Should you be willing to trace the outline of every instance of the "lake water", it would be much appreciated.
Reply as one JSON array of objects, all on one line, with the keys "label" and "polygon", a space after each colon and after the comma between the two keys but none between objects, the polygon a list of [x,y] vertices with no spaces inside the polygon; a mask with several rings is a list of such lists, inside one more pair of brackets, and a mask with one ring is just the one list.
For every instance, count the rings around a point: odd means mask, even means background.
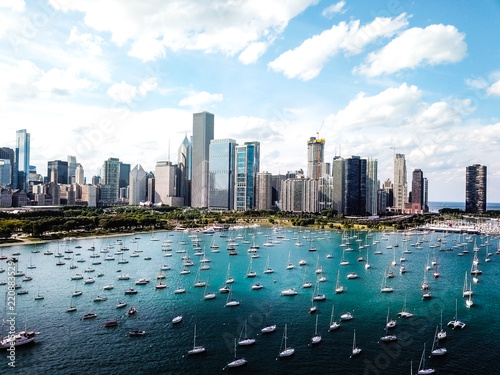
[{"label": "lake water", "polygon": [[[449,350],[445,356],[428,359],[427,364],[441,374],[498,374],[500,330],[500,304],[498,239],[437,233],[415,236],[362,232],[347,233],[352,244],[342,248],[342,233],[292,228],[276,232],[269,228],[250,228],[226,233],[229,238],[199,234],[195,238],[186,233],[170,232],[55,242],[39,245],[9,247],[2,250],[5,256],[19,250],[19,269],[34,277],[32,281],[18,283],[30,293],[16,296],[17,328],[23,330],[25,319],[27,327],[40,332],[35,343],[16,349],[16,369],[8,368],[6,354],[0,358],[1,373],[32,374],[214,374],[223,372],[273,374],[410,374],[411,361],[416,372],[425,342],[428,358],[442,309],[444,325],[455,317],[455,301],[458,300],[458,318],[467,324],[463,331],[447,328],[448,338],[441,343]],[[301,289],[304,279],[316,281],[314,270],[320,266],[327,281],[318,284],[320,293],[326,293],[326,302],[315,302],[318,309],[318,331],[322,336],[322,342],[312,347],[310,343],[315,330],[316,315],[308,313],[314,288]],[[205,289],[192,287],[196,278],[209,282],[208,290],[217,291],[224,284],[230,262],[230,275],[235,278],[232,296],[241,302],[237,307],[225,307],[227,295],[218,293],[214,300],[203,300]],[[470,281],[474,241],[479,248],[480,282],[472,285],[474,306],[467,310],[462,293],[465,273]],[[244,320],[248,321],[248,335],[257,339],[255,345],[237,348],[237,356],[249,360],[245,367],[222,371],[226,364],[234,359],[234,338],[239,339]],[[389,344],[380,343],[389,306],[391,318],[398,320],[392,332],[399,337],[397,342]],[[337,331],[328,332],[332,305],[335,305],[335,319],[348,310],[354,315],[354,320],[343,322]],[[238,235],[259,245],[258,258],[252,260],[252,269],[258,273],[255,278],[245,278],[250,263],[249,244],[235,239]],[[285,324],[288,325],[288,345],[296,349],[293,357],[277,360]],[[398,264],[393,269],[395,277],[385,281],[394,288],[394,293],[381,293],[380,288],[394,258]],[[206,346],[206,353],[195,357],[186,355],[193,345],[193,332],[195,323],[197,327],[197,344]],[[202,257],[194,255],[194,242],[204,249],[211,269],[198,271]],[[116,264],[122,255],[115,255],[115,260],[104,260],[105,256],[121,249],[117,239],[130,249],[123,254],[129,264]],[[165,263],[172,269],[164,271],[167,289],[155,290],[157,274]],[[126,309],[115,309],[118,300],[136,306],[139,313],[132,317],[125,316]],[[425,276],[431,287],[432,299],[423,301],[420,287]],[[432,271],[424,271],[428,260],[437,259],[440,278],[432,278]],[[184,266],[181,257],[187,254],[194,261],[189,275],[179,275]],[[416,315],[410,319],[396,318],[406,298],[408,309]],[[230,236],[237,244],[238,256],[229,256],[226,247]],[[276,333],[262,335],[259,329],[270,322],[278,326]],[[405,254],[407,273],[400,274],[400,257],[405,246],[412,252]],[[70,277],[76,273],[94,277],[96,283],[88,284]],[[350,359],[354,329],[361,354]],[[339,269],[341,283],[347,290],[341,294],[333,294]],[[280,296],[280,291],[291,287],[296,288],[298,295],[291,297]],[[146,336],[130,337],[127,332],[134,329],[146,330]],[[103,322],[114,317],[118,320],[118,326],[106,329]],[[349,266],[339,266],[344,249],[350,246],[354,250],[343,253]],[[87,320],[80,319],[87,312],[95,312],[98,318]],[[134,285],[138,278],[150,278],[148,285]],[[139,290],[137,295],[123,295],[130,286]],[[268,259],[275,273],[263,274]],[[174,325],[170,321],[177,315],[183,315],[182,323]],[[257,281],[264,285],[262,290],[252,290],[250,286]],[[178,285],[186,288],[186,294],[173,294]],[[107,302],[93,302],[96,295],[107,296]],[[220,253],[210,252],[212,242],[220,246]],[[130,281],[117,280],[119,274],[130,274]],[[65,312],[70,303],[77,307],[76,313]],[[357,272],[359,279],[346,279],[349,272]],[[272,238],[277,242],[271,247],[262,246]],[[78,297],[71,297],[76,288],[84,293]],[[106,284],[114,284],[114,290],[102,290]],[[135,250],[142,250],[139,257],[129,257]],[[465,247],[470,252],[463,256],[457,256]],[[295,268],[287,271],[288,257]],[[58,251],[69,259],[53,257]],[[488,251],[492,253],[491,262],[485,262]],[[44,296],[42,301],[33,300],[38,293]],[[306,260],[307,266],[298,266],[301,259]],[[95,269],[93,273],[84,272],[88,266]],[[424,241],[419,249],[414,245],[419,240]],[[372,268],[365,269],[367,256]],[[0,281],[7,278],[6,272],[0,275]],[[452,248],[459,243],[466,244],[461,248]],[[43,255],[48,248],[54,255]],[[99,254],[101,258],[91,258],[91,254]],[[294,246],[299,239],[304,246]],[[61,259],[66,265],[55,265]],[[91,265],[98,259],[101,265]],[[307,251],[314,246],[318,251]],[[31,263],[36,269],[27,269]],[[109,253],[100,252],[108,247]],[[2,260],[1,267],[8,268]],[[5,284],[0,291],[7,291]],[[365,261],[357,261],[360,255]]]}]

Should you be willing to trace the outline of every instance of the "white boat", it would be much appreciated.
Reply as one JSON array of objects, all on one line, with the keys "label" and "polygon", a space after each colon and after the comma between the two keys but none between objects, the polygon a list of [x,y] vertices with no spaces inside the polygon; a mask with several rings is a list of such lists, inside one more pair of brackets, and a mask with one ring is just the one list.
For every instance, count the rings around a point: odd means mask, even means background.
[{"label": "white boat", "polygon": [[317,344],[321,342],[322,338],[320,334],[319,335],[317,331],[318,319],[318,315],[316,315],[315,333],[311,340],[311,343],[312,345]]},{"label": "white boat", "polygon": [[371,268],[371,264],[369,262],[368,253],[369,255],[368,249],[367,247],[367,253],[366,258],[365,269],[369,269]]},{"label": "white boat", "polygon": [[172,323],[175,324],[179,323],[181,322],[183,317],[181,316],[183,315],[178,315],[180,316],[177,316],[172,319]]},{"label": "white boat", "polygon": [[473,305],[474,304],[472,300],[472,294],[469,294],[467,299],[465,303],[467,308],[471,308]]},{"label": "white boat", "polygon": [[194,329],[193,348],[187,352],[191,355],[197,354],[200,354],[205,352],[206,350],[204,346],[197,346],[196,343],[196,325],[195,323]]},{"label": "white boat", "polygon": [[384,273],[384,275],[380,291],[382,293],[389,293],[393,292],[393,288],[389,286],[387,286],[386,282],[387,278],[387,274]]},{"label": "white boat", "polygon": [[347,275],[347,279],[354,279],[358,278],[358,274],[354,272],[351,272]]},{"label": "white boat", "polygon": [[216,293],[214,292],[207,292],[208,284],[208,279],[205,288],[204,295],[204,299],[207,300],[215,299],[216,297]]},{"label": "white boat", "polygon": [[141,278],[139,279],[134,283],[137,285],[144,285],[148,284],[150,280],[145,278]]},{"label": "white boat", "polygon": [[231,298],[232,292],[232,290],[229,291],[225,306],[228,307],[232,307],[239,306],[240,302],[237,300],[233,298]]},{"label": "white boat", "polygon": [[230,276],[230,264],[229,262],[226,276],[226,281],[225,279],[226,284],[229,284],[234,283],[234,278]]},{"label": "white boat", "polygon": [[449,321],[447,325],[452,327],[453,329],[457,328],[457,327],[462,329],[464,328],[466,324],[459,320],[458,319],[457,315],[458,309],[458,298],[456,301],[456,311],[455,315],[454,320]]},{"label": "white boat", "polygon": [[438,328],[438,326],[436,326],[435,334],[434,336],[433,345],[431,350],[431,354],[434,356],[439,356],[443,355],[447,353],[447,349],[443,347],[439,347]]},{"label": "white boat", "polygon": [[340,316],[340,320],[342,321],[346,321],[351,320],[353,319],[353,315],[349,312],[347,312],[345,313]]},{"label": "white boat", "polygon": [[390,305],[388,308],[388,312],[387,317],[386,326],[388,329],[393,328],[397,325],[396,320],[392,319],[389,319]]},{"label": "white boat", "polygon": [[385,342],[392,342],[397,340],[397,336],[393,334],[389,334],[388,331],[388,329],[394,327],[396,324],[394,320],[393,321],[392,319],[390,324],[389,317],[390,307],[388,307],[388,310],[386,320],[385,331],[385,335],[380,338],[380,341]]},{"label": "white boat", "polygon": [[434,369],[425,367],[425,344],[424,342],[424,347],[417,374],[422,375],[432,374],[436,371]]},{"label": "white boat", "polygon": [[296,288],[287,288],[289,289],[282,290],[281,293],[282,296],[293,296],[298,294],[298,292],[294,289]]},{"label": "white boat", "polygon": [[261,329],[261,333],[265,334],[266,333],[271,333],[276,331],[276,325],[267,325]]},{"label": "white boat", "polygon": [[[247,320],[245,320],[244,325],[240,334],[240,337],[238,341],[238,345],[242,346],[246,346],[254,344],[256,340],[253,338],[249,338],[247,335]],[[243,335],[243,339],[242,337]]]},{"label": "white boat", "polygon": [[253,290],[259,290],[263,288],[263,285],[261,283],[257,282],[258,283],[254,283],[251,288]]},{"label": "white boat", "polygon": [[398,316],[402,318],[410,318],[414,316],[414,314],[407,310],[406,303],[406,296],[405,294],[405,298],[402,310],[398,313]]},{"label": "white boat", "polygon": [[289,270],[294,268],[294,266],[290,261],[290,254],[291,256],[290,252],[289,252],[287,264],[286,269]]},{"label": "white boat", "polygon": [[239,367],[246,364],[248,362],[246,359],[242,358],[237,359],[236,348],[236,339],[235,337],[234,352],[235,358],[232,362],[228,363],[224,369],[228,367],[230,368]]},{"label": "white boat", "polygon": [[338,270],[338,274],[335,289],[335,294],[339,294],[344,292],[344,288],[341,284],[340,286],[340,270]]},{"label": "white boat", "polygon": [[246,275],[247,278],[252,278],[256,277],[257,273],[252,268],[252,258],[250,258],[250,260]]},{"label": "white boat", "polygon": [[467,272],[465,272],[465,276],[463,290],[463,297],[468,297],[473,294],[473,292],[471,286],[471,284],[469,288],[468,289],[467,280]]},{"label": "white boat", "polygon": [[329,331],[331,331],[335,330],[340,327],[340,322],[338,322],[334,321],[334,306],[333,304],[332,309],[330,323],[329,327]]},{"label": "white boat", "polygon": [[447,334],[445,330],[443,329],[442,316],[442,308],[441,310],[441,315],[440,326],[440,330],[437,334],[437,338],[440,340],[442,340],[446,338]]},{"label": "white boat", "polygon": [[[290,347],[287,347],[287,324],[285,324],[284,335],[283,333],[282,341],[280,346],[279,357],[281,358],[290,356],[294,354],[295,353],[295,349]],[[284,342],[284,346],[283,344]]]},{"label": "white boat", "polygon": [[117,309],[123,308],[127,306],[127,303],[123,302],[121,302],[119,301],[116,306],[116,310]]},{"label": "white boat", "polygon": [[345,252],[345,248],[343,248],[342,258],[341,259],[340,266],[345,266],[349,265],[349,261],[347,261],[344,257]]},{"label": "white boat", "polygon": [[352,357],[359,354],[361,352],[361,348],[357,347],[356,344],[356,332],[354,328],[353,341],[351,356]]},{"label": "white boat", "polygon": [[266,274],[274,273],[274,271],[269,265],[269,254],[268,256],[266,266],[264,272]]},{"label": "white boat", "polygon": [[179,287],[174,290],[174,294],[182,294],[186,292],[186,289],[182,287]]}]

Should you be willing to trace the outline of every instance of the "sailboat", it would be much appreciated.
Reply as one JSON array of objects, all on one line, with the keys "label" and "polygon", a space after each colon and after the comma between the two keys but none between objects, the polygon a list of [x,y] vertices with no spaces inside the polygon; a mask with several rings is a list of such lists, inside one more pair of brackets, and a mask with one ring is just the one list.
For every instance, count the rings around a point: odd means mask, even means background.
[{"label": "sailboat", "polygon": [[437,338],[440,340],[445,339],[447,335],[446,331],[443,329],[442,316],[442,309],[441,311],[440,329],[440,330],[437,334]]},{"label": "sailboat", "polygon": [[289,254],[287,264],[286,269],[289,270],[294,268],[294,266],[290,261],[290,251]]},{"label": "sailboat", "polygon": [[238,306],[240,304],[239,301],[233,298],[231,298],[232,292],[232,290],[230,290],[228,294],[228,295],[225,306],[228,307]]},{"label": "sailboat", "polygon": [[342,258],[340,264],[341,266],[345,266],[349,265],[349,261],[347,261],[344,257],[345,252],[345,248],[343,248]]},{"label": "sailboat", "polygon": [[351,356],[350,355],[351,359],[353,356],[357,355],[361,352],[361,348],[358,348],[356,345],[356,332],[354,328],[353,341]]},{"label": "sailboat", "polygon": [[467,288],[467,272],[465,272],[465,276],[463,290],[463,297],[467,297],[473,294],[473,292],[471,288]]},{"label": "sailboat", "polygon": [[424,347],[417,374],[421,375],[432,374],[436,371],[435,370],[431,368],[426,368],[425,365],[425,344],[424,342]]},{"label": "sailboat", "polygon": [[247,278],[251,278],[256,277],[257,274],[256,271],[252,270],[252,258],[250,258],[250,260],[246,275]]},{"label": "sailboat", "polygon": [[[326,295],[319,292],[319,278],[316,283],[315,290],[313,293],[313,300],[316,301],[325,301],[326,299]],[[315,291],[316,293],[314,293]],[[317,289],[317,292],[316,291]]]},{"label": "sailboat", "polygon": [[398,316],[404,318],[410,318],[414,316],[413,313],[412,313],[407,310],[406,303],[406,294],[405,297],[404,302],[402,310],[398,313]]},{"label": "sailboat", "polygon": [[268,256],[265,270],[264,271],[265,275],[266,274],[274,273],[274,271],[271,267],[270,269],[269,262],[269,254]]},{"label": "sailboat", "polygon": [[[468,299],[466,301],[466,306],[467,308],[471,308],[473,305],[474,304],[472,300],[472,294],[471,292],[468,296]],[[469,287],[470,291],[471,289],[472,291],[471,286],[471,284]]]},{"label": "sailboat", "polygon": [[380,291],[382,293],[389,293],[393,292],[393,288],[389,286],[387,286],[386,282],[387,278],[387,274],[385,272],[384,274]]},{"label": "sailboat", "polygon": [[464,328],[466,324],[460,321],[457,316],[458,306],[458,299],[456,299],[456,311],[455,315],[454,320],[450,321],[447,325],[452,327],[454,329],[458,327],[462,329]]},{"label": "sailboat", "polygon": [[334,330],[340,327],[340,323],[335,321],[334,320],[334,306],[333,304],[332,309],[330,322],[329,331],[330,331]]},{"label": "sailboat", "polygon": [[[287,326],[285,323],[285,327],[283,336],[282,341],[280,347],[279,358],[286,357],[293,355],[295,351],[295,349],[290,347],[287,347]],[[284,341],[284,346],[283,344]]]},{"label": "sailboat", "polygon": [[312,287],[312,283],[311,281],[307,281],[305,280],[306,276],[306,267],[304,267],[304,276],[302,286],[302,288],[310,288]]},{"label": "sailboat", "polygon": [[431,354],[434,356],[440,356],[446,354],[447,350],[447,349],[443,347],[439,347],[438,327],[437,325],[436,328],[434,337],[433,344],[431,351]]},{"label": "sailboat", "polygon": [[[240,338],[238,342],[238,345],[242,346],[246,346],[254,344],[256,340],[253,338],[251,338],[247,337],[247,320],[245,320],[244,325],[240,334]],[[244,332],[244,337],[242,340],[242,336]]]},{"label": "sailboat", "polygon": [[232,368],[234,367],[238,367],[244,365],[248,362],[246,359],[242,358],[237,359],[236,344],[236,339],[235,337],[234,344],[234,352],[235,358],[232,362],[228,363],[224,369],[228,367]]},{"label": "sailboat", "polygon": [[396,325],[395,321],[392,320],[390,325],[389,318],[390,307],[389,305],[386,320],[385,331],[385,335],[380,338],[381,341],[384,342],[389,342],[396,341],[397,339],[396,335],[390,334],[388,333],[388,329],[393,327]]},{"label": "sailboat", "polygon": [[228,268],[226,276],[226,284],[230,284],[234,282],[234,278],[230,276],[230,262],[228,265]]},{"label": "sailboat", "polygon": [[204,346],[196,346],[196,325],[195,323],[194,330],[193,347],[194,348],[188,351],[189,352],[187,353],[191,355],[196,354],[200,354],[205,352],[206,350]]},{"label": "sailboat", "polygon": [[371,264],[370,264],[368,259],[370,258],[368,258],[369,252],[367,247],[367,255],[366,260],[365,269],[369,269],[371,268]]},{"label": "sailboat", "polygon": [[204,297],[205,300],[215,299],[216,295],[216,293],[214,292],[209,292],[207,293],[208,284],[209,284],[208,282],[209,278],[205,286]]},{"label": "sailboat", "polygon": [[317,344],[322,341],[320,340],[322,339],[320,333],[319,335],[317,331],[318,319],[318,315],[316,315],[315,333],[311,340],[311,344]]}]

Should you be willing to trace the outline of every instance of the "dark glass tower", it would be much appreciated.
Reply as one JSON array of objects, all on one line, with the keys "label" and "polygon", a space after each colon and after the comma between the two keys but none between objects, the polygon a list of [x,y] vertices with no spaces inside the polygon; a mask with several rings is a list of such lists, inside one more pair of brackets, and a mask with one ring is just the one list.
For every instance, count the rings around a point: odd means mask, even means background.
[{"label": "dark glass tower", "polygon": [[477,164],[466,167],[466,201],[465,207],[467,213],[482,213],[486,212],[486,193],[487,171],[487,167]]}]

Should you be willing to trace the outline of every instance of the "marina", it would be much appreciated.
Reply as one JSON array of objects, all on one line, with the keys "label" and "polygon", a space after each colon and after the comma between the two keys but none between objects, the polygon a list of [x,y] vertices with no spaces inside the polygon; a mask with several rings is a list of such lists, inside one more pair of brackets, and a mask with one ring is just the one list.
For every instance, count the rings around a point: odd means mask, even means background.
[{"label": "marina", "polygon": [[[319,373],[358,374],[409,374],[411,363],[419,364],[424,343],[427,347],[425,366],[443,374],[495,373],[500,354],[491,347],[500,334],[500,322],[490,319],[500,311],[498,238],[492,236],[428,231],[412,232],[331,231],[301,228],[241,227],[225,232],[161,232],[50,242],[36,245],[4,247],[3,252],[10,260],[17,251],[16,271],[30,277],[17,291],[30,292],[16,296],[17,332],[32,330],[38,333],[32,342],[16,347],[16,373],[74,373],[76,367],[85,367],[88,373],[153,373],[162,372],[221,373],[222,369],[244,373],[302,374]],[[82,277],[87,267],[102,250],[113,252],[112,246],[143,250],[140,258],[126,252],[115,258],[92,266],[95,277]],[[396,272],[388,279],[395,256],[394,248],[405,249],[405,273]],[[227,363],[232,359],[245,358],[244,366],[233,369]],[[54,254],[63,253],[69,255],[65,265],[59,265]],[[297,241],[308,242],[313,239],[316,251],[310,252],[308,246],[296,246]],[[182,274],[187,258],[192,262],[194,272]],[[433,298],[422,298],[422,278]],[[196,355],[188,355],[202,343],[204,350]],[[288,348],[293,348],[294,356],[279,355]],[[239,252],[229,257],[228,243]],[[436,342],[442,335],[437,326],[446,333],[444,343]],[[488,353],[489,361],[476,361],[483,354]],[[161,289],[154,281],[161,271]],[[0,292],[6,294],[8,285],[0,285]],[[314,288],[304,288],[306,277]],[[2,272],[0,281],[7,280],[7,272]],[[381,293],[381,288],[391,288],[391,293]],[[135,312],[129,314],[125,306],[132,306]],[[473,292],[474,304],[466,305]],[[353,357],[353,348],[363,348]],[[433,278],[437,266],[441,275]],[[69,301],[74,310],[67,312]],[[2,337],[7,334],[8,327],[4,327]],[[426,268],[431,259],[435,266]],[[313,315],[310,310],[312,302],[315,310]],[[218,246],[220,252],[210,251]],[[203,288],[195,286],[204,281]]]}]

